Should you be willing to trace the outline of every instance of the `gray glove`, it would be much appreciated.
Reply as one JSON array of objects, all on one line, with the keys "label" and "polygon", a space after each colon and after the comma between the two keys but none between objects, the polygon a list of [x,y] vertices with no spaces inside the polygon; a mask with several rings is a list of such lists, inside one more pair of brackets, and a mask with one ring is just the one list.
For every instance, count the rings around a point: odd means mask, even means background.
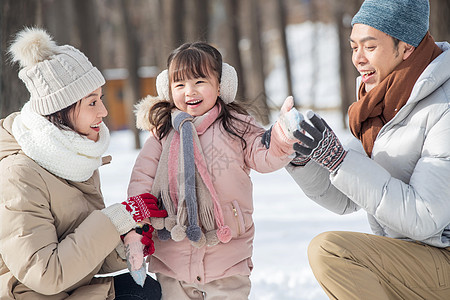
[{"label": "gray glove", "polygon": [[270,146],[271,134],[273,126],[272,126],[267,130],[265,131],[261,139],[262,144],[267,148],[265,149],[269,149]]},{"label": "gray glove", "polygon": [[[301,142],[294,144],[294,150],[299,154],[308,157],[329,170],[330,172],[335,173],[339,168],[347,153],[340,142],[336,135],[324,120],[316,115],[313,111],[308,111],[305,116],[310,120],[311,124],[303,120],[300,123],[300,127],[304,130],[302,131],[296,130],[293,135]],[[308,133],[312,138],[308,137],[305,133]]]}]

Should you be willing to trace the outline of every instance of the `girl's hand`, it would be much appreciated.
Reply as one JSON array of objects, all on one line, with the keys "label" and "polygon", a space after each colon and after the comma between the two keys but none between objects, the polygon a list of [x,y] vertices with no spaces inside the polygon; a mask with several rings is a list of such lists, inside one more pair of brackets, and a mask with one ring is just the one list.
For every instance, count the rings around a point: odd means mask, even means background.
[{"label": "girl's hand", "polygon": [[287,97],[282,106],[280,112],[279,119],[278,121],[280,125],[283,132],[290,140],[295,139],[294,134],[295,130],[301,130],[300,126],[300,122],[304,120],[303,115],[296,110],[293,106],[294,102],[293,101],[293,96]]},{"label": "girl's hand", "polygon": [[273,126],[264,133],[261,139],[262,144],[268,149],[269,149],[273,132],[282,138],[280,139],[291,145],[299,141],[294,136],[294,131],[302,130],[300,126],[300,122],[304,120],[303,115],[296,110],[293,106],[293,97],[289,95],[284,102],[280,110],[279,118],[275,125]]}]

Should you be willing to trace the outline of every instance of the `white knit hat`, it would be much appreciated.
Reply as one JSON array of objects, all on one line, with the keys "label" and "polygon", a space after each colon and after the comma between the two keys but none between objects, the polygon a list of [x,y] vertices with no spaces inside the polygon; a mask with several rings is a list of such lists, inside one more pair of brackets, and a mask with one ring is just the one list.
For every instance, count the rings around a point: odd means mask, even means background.
[{"label": "white knit hat", "polygon": [[48,115],[61,110],[73,104],[105,84],[105,79],[97,68],[93,66],[85,55],[77,49],[69,45],[59,46],[54,42],[50,36],[45,30],[37,28],[26,28],[18,33],[9,50],[14,62],[19,62],[22,68],[19,72],[19,77],[25,84],[31,96],[30,99],[32,109],[40,115]]}]

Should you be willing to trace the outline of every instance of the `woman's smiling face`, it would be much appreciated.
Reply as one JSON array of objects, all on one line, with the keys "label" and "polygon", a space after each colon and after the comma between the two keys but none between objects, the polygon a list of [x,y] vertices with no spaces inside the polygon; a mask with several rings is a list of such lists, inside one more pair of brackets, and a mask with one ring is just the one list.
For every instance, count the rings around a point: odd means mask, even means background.
[{"label": "woman's smiling face", "polygon": [[80,100],[76,105],[72,113],[69,114],[69,118],[73,126],[75,131],[85,136],[89,139],[93,141],[97,141],[99,137],[99,133],[100,129],[99,125],[102,123],[104,117],[106,117],[108,113],[103,103],[102,99],[102,87],[99,88]]}]

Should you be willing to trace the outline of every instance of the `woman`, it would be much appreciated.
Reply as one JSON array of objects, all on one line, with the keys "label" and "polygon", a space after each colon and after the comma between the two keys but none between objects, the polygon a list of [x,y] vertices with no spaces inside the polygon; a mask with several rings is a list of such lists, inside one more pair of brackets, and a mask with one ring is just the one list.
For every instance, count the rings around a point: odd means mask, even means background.
[{"label": "woman", "polygon": [[109,132],[102,120],[108,113],[102,102],[102,85],[106,82],[101,74],[80,51],[68,45],[58,46],[44,30],[32,28],[21,31],[9,49],[14,62],[19,62],[21,67],[19,75],[26,85],[31,95],[30,100],[25,104],[20,113],[13,113],[0,122],[0,221],[0,299],[160,299],[160,285],[149,276],[142,288],[134,283],[128,273],[112,277],[94,277],[98,274],[114,272],[126,268],[123,247],[120,237],[136,227],[136,223],[150,216],[147,204],[138,196],[105,208],[100,188],[98,169],[106,160],[101,159],[109,144]]}]

